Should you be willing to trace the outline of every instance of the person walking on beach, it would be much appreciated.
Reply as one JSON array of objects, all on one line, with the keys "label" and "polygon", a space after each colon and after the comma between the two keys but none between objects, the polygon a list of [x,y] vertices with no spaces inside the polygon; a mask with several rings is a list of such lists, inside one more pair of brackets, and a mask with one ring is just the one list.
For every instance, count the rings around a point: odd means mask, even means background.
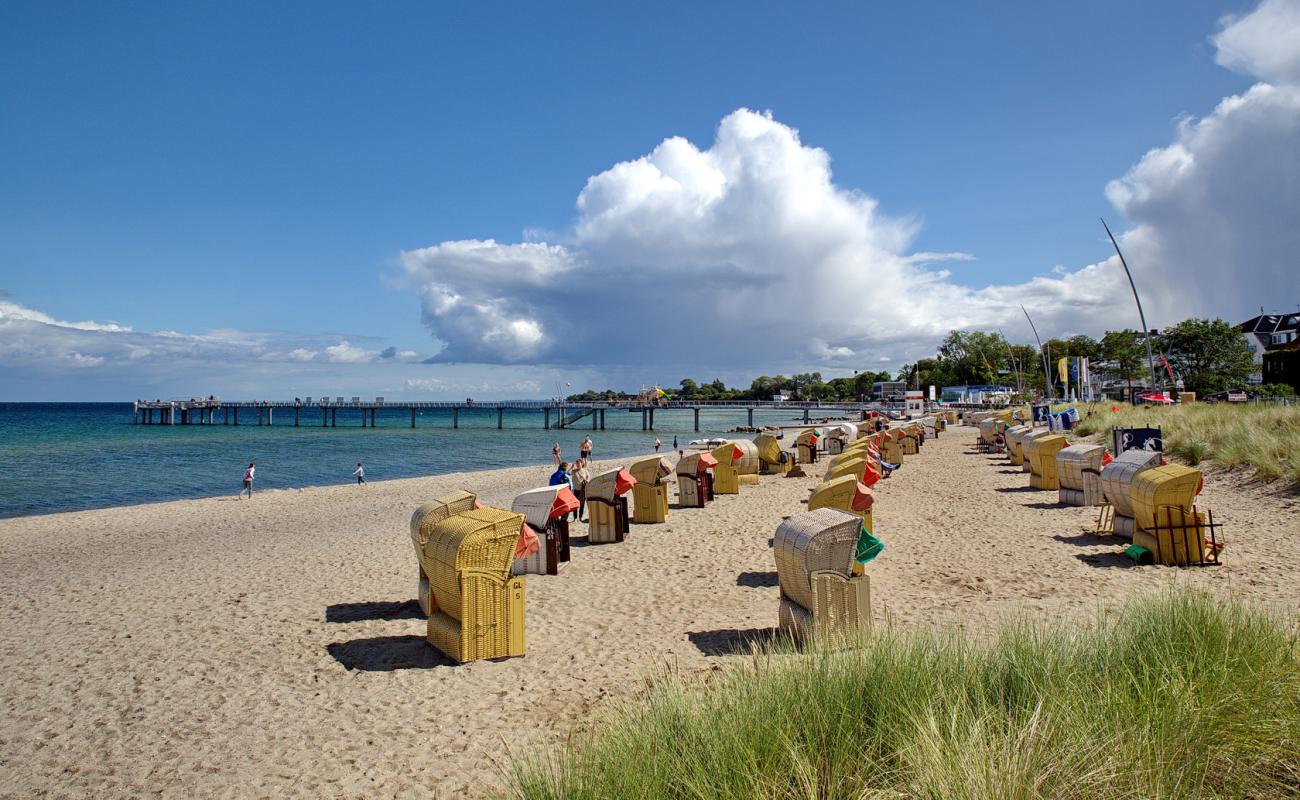
[{"label": "person walking on beach", "polygon": [[353,474],[357,479],[358,485],[365,483],[364,476],[364,470],[362,462],[357,462],[357,467]]},{"label": "person walking on beach", "polygon": [[657,454],[659,452],[662,445],[661,439],[656,438],[654,444],[654,450]]},{"label": "person walking on beach", "polygon": [[580,446],[580,459],[584,462],[590,462],[593,445],[591,437],[588,434],[584,439]]},{"label": "person walking on beach", "polygon": [[673,443],[673,450],[680,450],[678,440],[678,436],[674,434]]},{"label": "person walking on beach", "polygon": [[583,459],[579,459],[575,464],[570,476],[570,480],[575,495],[579,502],[579,508],[574,514],[574,521],[581,521],[585,508],[585,490],[590,477],[587,467],[587,462]]},{"label": "person walking on beach", "polygon": [[562,465],[561,452],[561,446],[559,442],[556,442],[553,447],[552,451],[554,463],[558,466]]},{"label": "person walking on beach", "polygon": [[255,471],[255,462],[250,462],[245,472],[243,480],[243,488],[238,497],[242,500],[244,491],[246,491],[251,501]]}]

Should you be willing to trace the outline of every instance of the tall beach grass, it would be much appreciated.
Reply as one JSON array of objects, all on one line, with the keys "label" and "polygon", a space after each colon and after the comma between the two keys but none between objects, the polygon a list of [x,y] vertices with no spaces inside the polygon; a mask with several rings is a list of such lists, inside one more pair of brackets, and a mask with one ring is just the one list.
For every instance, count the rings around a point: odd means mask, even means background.
[{"label": "tall beach grass", "polygon": [[983,637],[881,630],[857,643],[819,643],[800,654],[780,645],[705,678],[669,674],[621,705],[555,753],[514,762],[511,795],[523,798],[770,798],[986,800],[993,798],[1276,798],[1300,796],[1300,666],[1293,622],[1187,590],[1141,598],[1085,626],[1017,622]]},{"label": "tall beach grass", "polygon": [[1253,469],[1256,478],[1266,481],[1282,481],[1293,488],[1300,488],[1300,406],[1214,404],[1192,403],[1169,407],[1117,405],[1099,403],[1079,409],[1085,415],[1076,430],[1081,435],[1099,434],[1108,443],[1112,427],[1159,426],[1162,430],[1166,452],[1193,465],[1208,461],[1227,467]]}]

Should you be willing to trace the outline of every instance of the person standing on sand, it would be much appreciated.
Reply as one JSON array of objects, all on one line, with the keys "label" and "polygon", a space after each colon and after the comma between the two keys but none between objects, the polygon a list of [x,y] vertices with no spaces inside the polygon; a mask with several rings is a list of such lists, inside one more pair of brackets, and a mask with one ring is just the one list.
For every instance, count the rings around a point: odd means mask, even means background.
[{"label": "person standing on sand", "polygon": [[365,483],[364,476],[364,470],[362,462],[357,462],[357,467],[353,474],[357,479],[358,485]]},{"label": "person standing on sand", "polygon": [[656,437],[654,444],[654,450],[657,454],[659,452],[662,445],[662,442]]},{"label": "person standing on sand", "polygon": [[579,502],[579,508],[574,514],[574,521],[581,521],[585,508],[585,490],[590,477],[587,467],[587,462],[583,459],[579,459],[575,464],[570,476],[570,480],[575,495]]},{"label": "person standing on sand", "polygon": [[678,440],[678,436],[674,434],[673,443],[673,449],[680,450]]},{"label": "person standing on sand", "polygon": [[580,459],[584,462],[588,462],[591,460],[592,444],[592,439],[588,434],[584,439],[580,446]]},{"label": "person standing on sand", "polygon": [[552,451],[554,462],[558,467],[563,463],[561,459],[561,447],[559,442],[556,442],[553,447]]},{"label": "person standing on sand", "polygon": [[548,485],[552,486],[561,485],[567,485],[572,490],[573,485],[572,480],[568,472],[568,464],[565,462],[560,462],[555,472],[550,477]]},{"label": "person standing on sand", "polygon": [[250,462],[245,472],[243,480],[243,489],[238,496],[242,500],[244,491],[246,491],[250,500],[252,496],[252,490],[255,472],[255,462]]}]

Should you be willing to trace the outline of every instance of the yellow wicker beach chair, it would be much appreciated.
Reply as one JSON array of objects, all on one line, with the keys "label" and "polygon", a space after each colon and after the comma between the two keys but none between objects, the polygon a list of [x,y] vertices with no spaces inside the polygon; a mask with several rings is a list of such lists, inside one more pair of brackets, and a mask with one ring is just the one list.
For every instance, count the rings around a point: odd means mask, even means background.
[{"label": "yellow wicker beach chair", "polygon": [[660,523],[665,522],[668,514],[668,488],[664,480],[668,475],[672,474],[672,466],[665,457],[654,456],[635,462],[630,466],[629,471],[636,480],[636,484],[633,488],[633,522],[645,524]]},{"label": "yellow wicker beach chair", "polygon": [[881,455],[882,459],[888,463],[896,465],[902,465],[904,461],[904,456],[897,437],[889,430],[877,435],[877,445]]},{"label": "yellow wicker beach chair", "polygon": [[718,463],[713,467],[714,476],[714,495],[729,494],[739,494],[740,488],[738,461],[745,454],[736,441],[728,441],[710,451]]},{"label": "yellow wicker beach chair", "polygon": [[1136,527],[1133,537],[1133,544],[1146,548],[1157,563],[1183,566],[1205,562],[1207,558],[1204,535],[1206,519],[1193,505],[1201,487],[1203,478],[1200,470],[1177,464],[1167,464],[1142,471],[1133,477],[1130,494],[1135,514]]},{"label": "yellow wicker beach chair", "polygon": [[684,454],[678,462],[675,470],[678,476],[679,505],[683,507],[694,507],[703,508],[713,497],[711,468],[717,465],[717,459],[707,452],[693,452]]},{"label": "yellow wicker beach chair", "polygon": [[525,647],[524,626],[524,578],[510,576],[515,549],[524,520],[524,515],[486,507],[465,511],[445,518],[432,525],[422,555],[423,568],[430,581],[433,607],[428,621],[427,636],[431,644],[458,662],[523,655]]},{"label": "yellow wicker beach chair", "polygon": [[795,460],[783,452],[780,441],[774,435],[766,434],[760,434],[754,439],[754,443],[759,461],[759,468],[760,474],[788,474]]},{"label": "yellow wicker beach chair", "polygon": [[760,462],[757,446],[752,440],[735,440],[736,449],[741,453],[733,461],[732,465],[737,473],[737,481],[739,485],[759,485]]},{"label": "yellow wicker beach chair", "polygon": [[1103,445],[1085,444],[1075,444],[1058,452],[1056,456],[1056,468],[1059,485],[1058,499],[1060,503],[1078,506],[1090,506],[1101,505],[1104,501],[1100,479],[1103,458],[1107,450]]},{"label": "yellow wicker beach chair", "polygon": [[848,635],[870,626],[870,583],[867,575],[853,575],[854,555],[861,531],[860,517],[828,508],[822,508],[799,513],[782,522],[775,535],[773,546],[780,590],[779,625],[782,631],[796,639],[811,635]]},{"label": "yellow wicker beach chair", "polygon": [[1056,457],[1058,452],[1070,445],[1065,436],[1051,435],[1033,439],[1028,445],[1025,451],[1025,457],[1030,461],[1031,471],[1029,483],[1032,488],[1044,490],[1059,490],[1059,482],[1056,468],[1057,464]]},{"label": "yellow wicker beach chair", "polygon": [[817,442],[820,436],[814,431],[817,429],[805,429],[799,433],[795,440],[799,464],[809,464],[817,462],[818,448]]},{"label": "yellow wicker beach chair", "polygon": [[899,442],[901,452],[905,455],[917,455],[921,446],[922,436],[918,426],[914,425],[908,425],[903,427],[903,434]]},{"label": "yellow wicker beach chair", "polygon": [[637,480],[625,469],[619,468],[596,475],[589,480],[586,490],[589,520],[588,542],[592,544],[622,542],[631,529],[626,493],[633,490]]},{"label": "yellow wicker beach chair", "polygon": [[1022,446],[1024,437],[1034,430],[1031,426],[1018,425],[1007,428],[1004,433],[1007,453],[1010,464],[1018,466],[1022,464],[1023,458]]},{"label": "yellow wicker beach chair", "polygon": [[1111,507],[1110,532],[1120,538],[1132,540],[1136,527],[1134,519],[1136,513],[1131,498],[1134,477],[1141,472],[1159,466],[1162,458],[1158,451],[1129,450],[1122,453],[1100,471],[1099,481],[1105,500]]},{"label": "yellow wicker beach chair", "polygon": [[851,423],[840,423],[826,427],[824,432],[826,441],[826,449],[829,454],[833,455],[841,453],[847,444],[857,439],[857,426]]},{"label": "yellow wicker beach chair", "polygon": [[1028,454],[1031,443],[1036,439],[1052,435],[1051,431],[1044,428],[1040,428],[1031,431],[1023,436],[1021,440],[1021,469],[1023,473],[1031,473],[1031,464]]},{"label": "yellow wicker beach chair", "polygon": [[872,508],[874,504],[874,492],[857,478],[851,475],[846,475],[824,481],[812,493],[808,502],[809,511],[820,508],[832,508],[857,515],[861,518],[869,531],[875,532],[872,515]]},{"label": "yellow wicker beach chair", "polygon": [[424,616],[431,614],[430,589],[429,579],[423,568],[423,556],[426,545],[435,525],[450,516],[470,510],[477,505],[476,496],[468,491],[461,490],[419,506],[413,514],[410,523],[410,532],[416,555],[418,577],[417,600]]},{"label": "yellow wicker beach chair", "polygon": [[523,492],[514,499],[511,511],[525,515],[525,521],[539,534],[540,548],[536,553],[514,560],[512,574],[534,574],[557,575],[564,564],[570,561],[570,535],[568,515],[578,510],[580,501],[566,485],[541,487]]}]

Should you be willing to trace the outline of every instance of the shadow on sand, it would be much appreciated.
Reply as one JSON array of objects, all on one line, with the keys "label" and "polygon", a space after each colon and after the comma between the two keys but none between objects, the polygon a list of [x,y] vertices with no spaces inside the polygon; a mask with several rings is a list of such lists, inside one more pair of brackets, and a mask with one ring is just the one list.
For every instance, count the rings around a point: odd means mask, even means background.
[{"label": "shadow on sand", "polygon": [[1122,568],[1135,566],[1134,562],[1121,552],[1105,552],[1107,553],[1077,554],[1075,557],[1087,565],[1098,568]]},{"label": "shadow on sand", "polygon": [[375,671],[385,672],[407,669],[425,669],[448,666],[453,666],[455,662],[430,645],[423,636],[408,635],[404,636],[386,636],[351,640],[346,642],[337,642],[326,645],[326,649],[332,657],[348,670]]},{"label": "shadow on sand", "polygon": [[693,645],[706,656],[747,655],[755,648],[761,648],[776,642],[780,639],[777,628],[751,628],[749,629],[723,629],[708,631],[688,632],[687,636]]},{"label": "shadow on sand", "polygon": [[338,623],[348,623],[364,621],[420,619],[425,618],[415,600],[407,601],[379,601],[333,604],[326,607],[325,618],[327,622]]},{"label": "shadow on sand", "polygon": [[743,572],[737,576],[736,583],[738,586],[754,588],[768,588],[779,586],[778,574],[774,571],[759,572],[755,571]]}]

